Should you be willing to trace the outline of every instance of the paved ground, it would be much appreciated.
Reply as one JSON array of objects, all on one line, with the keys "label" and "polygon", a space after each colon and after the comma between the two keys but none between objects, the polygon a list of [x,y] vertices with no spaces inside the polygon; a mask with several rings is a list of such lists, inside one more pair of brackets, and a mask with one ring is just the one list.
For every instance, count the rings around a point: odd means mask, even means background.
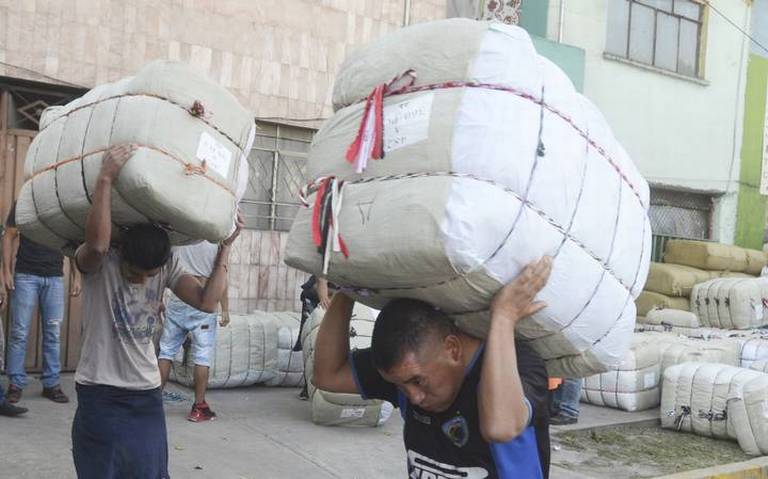
[{"label": "paved ground", "polygon": [[[215,422],[199,424],[187,422],[185,416],[191,403],[168,404],[166,410],[169,433],[170,471],[173,479],[328,478],[406,478],[400,431],[402,424],[397,414],[382,428],[331,428],[315,426],[310,421],[309,404],[296,398],[297,389],[253,388],[211,391],[208,400],[220,418]],[[33,383],[27,388],[22,404],[31,410],[24,418],[0,418],[0,478],[70,479],[75,477],[71,459],[70,428],[76,404],[58,405],[39,397],[40,383]],[[637,414],[630,414],[608,409],[583,406],[582,418],[578,425],[559,429],[563,430],[655,418],[655,411]],[[585,477],[554,466],[551,479],[581,479]],[[74,398],[72,375],[64,375],[63,388]],[[191,391],[171,385],[170,389],[191,397]],[[559,463],[561,451],[554,450],[553,464]]]}]

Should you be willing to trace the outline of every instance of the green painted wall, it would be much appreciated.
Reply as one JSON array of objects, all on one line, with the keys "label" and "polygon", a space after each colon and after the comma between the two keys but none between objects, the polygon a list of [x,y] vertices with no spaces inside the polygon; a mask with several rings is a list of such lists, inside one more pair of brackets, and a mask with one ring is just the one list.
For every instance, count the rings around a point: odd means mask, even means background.
[{"label": "green painted wall", "polygon": [[549,0],[523,0],[521,5],[520,14],[520,26],[533,35],[546,38],[547,34],[548,15],[549,7]]},{"label": "green painted wall", "polygon": [[547,58],[561,68],[571,80],[577,91],[583,92],[585,64],[585,52],[583,49],[568,45],[550,41],[546,39],[532,35],[533,44],[539,54]]},{"label": "green painted wall", "polygon": [[745,100],[745,112],[743,140],[741,154],[740,183],[738,198],[738,205],[736,235],[736,244],[743,247],[762,249],[765,226],[766,197],[761,195],[759,191],[762,169],[764,129],[765,125],[766,93],[768,86],[768,58],[752,54],[749,59]]}]

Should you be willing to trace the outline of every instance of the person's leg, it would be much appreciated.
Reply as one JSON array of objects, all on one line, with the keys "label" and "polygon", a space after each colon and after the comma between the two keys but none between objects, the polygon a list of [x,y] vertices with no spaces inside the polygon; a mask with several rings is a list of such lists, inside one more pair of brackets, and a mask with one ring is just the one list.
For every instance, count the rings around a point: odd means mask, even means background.
[{"label": "person's leg", "polygon": [[211,361],[211,354],[215,347],[217,326],[217,314],[210,314],[196,311],[193,315],[194,323],[200,325],[191,331],[192,349],[191,347],[192,356],[195,366],[194,376],[195,384],[195,403],[205,403],[205,392],[207,388]]},{"label": "person's leg", "polygon": [[15,288],[12,293],[10,312],[10,318],[11,322],[9,334],[6,371],[8,375],[11,388],[23,389],[26,385],[27,379],[25,368],[25,358],[30,325],[37,301],[40,278],[36,276],[16,273],[14,277]]},{"label": "person's leg", "polygon": [[206,403],[205,394],[207,387],[209,375],[209,366],[204,366],[196,364],[194,368],[194,378],[195,400],[196,405]]},{"label": "person's leg", "polygon": [[50,277],[42,279],[42,286],[39,290],[39,302],[43,333],[43,373],[41,378],[44,389],[59,388],[60,376],[60,333],[64,312],[64,294],[63,277]]},{"label": "person's leg", "polygon": [[579,414],[579,406],[581,394],[582,380],[578,378],[568,378],[563,381],[562,387],[562,395],[559,408],[560,413],[573,417],[578,418]]},{"label": "person's leg", "polygon": [[84,386],[76,384],[77,407],[72,426],[72,452],[74,464],[78,478],[85,479],[107,478],[116,479],[113,457],[117,448],[112,432],[117,423],[114,412],[110,406],[110,392],[112,388],[105,386]]},{"label": "person's leg", "polygon": [[165,318],[162,335],[160,340],[159,347],[158,363],[161,376],[161,382],[163,389],[167,382],[174,357],[182,346],[187,334],[187,330],[180,326],[184,320],[184,311],[171,300],[166,310]]},{"label": "person's leg", "polygon": [[188,419],[195,422],[213,419],[217,416],[210,408],[205,399],[205,393],[207,389],[212,353],[216,344],[217,315],[204,313],[196,311],[193,315],[195,323],[199,325],[191,333],[192,344],[191,353],[195,365],[194,370],[195,404],[194,403]]},{"label": "person's leg", "polygon": [[20,415],[26,413],[28,410],[25,408],[16,406],[8,402],[5,397],[5,391],[0,383],[0,416],[12,417]]}]

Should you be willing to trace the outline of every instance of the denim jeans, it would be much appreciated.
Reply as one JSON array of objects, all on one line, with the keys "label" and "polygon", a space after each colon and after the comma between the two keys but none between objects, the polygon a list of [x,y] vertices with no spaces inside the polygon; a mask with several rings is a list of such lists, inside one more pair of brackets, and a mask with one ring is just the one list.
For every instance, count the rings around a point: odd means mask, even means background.
[{"label": "denim jeans", "polygon": [[554,412],[565,416],[578,418],[579,414],[579,406],[582,384],[582,379],[576,379],[566,378],[561,385],[555,392],[554,397]]},{"label": "denim jeans", "polygon": [[28,381],[24,365],[30,327],[36,306],[39,306],[43,336],[43,373],[41,379],[44,387],[49,388],[59,384],[60,366],[60,331],[64,313],[64,289],[62,277],[44,277],[20,273],[15,273],[14,278],[15,288],[12,293],[10,312],[10,325],[6,369],[10,384],[23,389]]}]

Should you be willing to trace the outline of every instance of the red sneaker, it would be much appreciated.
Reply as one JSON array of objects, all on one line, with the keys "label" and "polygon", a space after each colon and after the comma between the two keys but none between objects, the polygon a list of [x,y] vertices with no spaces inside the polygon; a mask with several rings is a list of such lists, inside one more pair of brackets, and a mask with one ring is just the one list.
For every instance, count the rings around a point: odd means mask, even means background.
[{"label": "red sneaker", "polygon": [[216,415],[210,408],[207,402],[193,404],[192,408],[187,418],[190,422],[200,422],[212,420],[215,420]]}]

